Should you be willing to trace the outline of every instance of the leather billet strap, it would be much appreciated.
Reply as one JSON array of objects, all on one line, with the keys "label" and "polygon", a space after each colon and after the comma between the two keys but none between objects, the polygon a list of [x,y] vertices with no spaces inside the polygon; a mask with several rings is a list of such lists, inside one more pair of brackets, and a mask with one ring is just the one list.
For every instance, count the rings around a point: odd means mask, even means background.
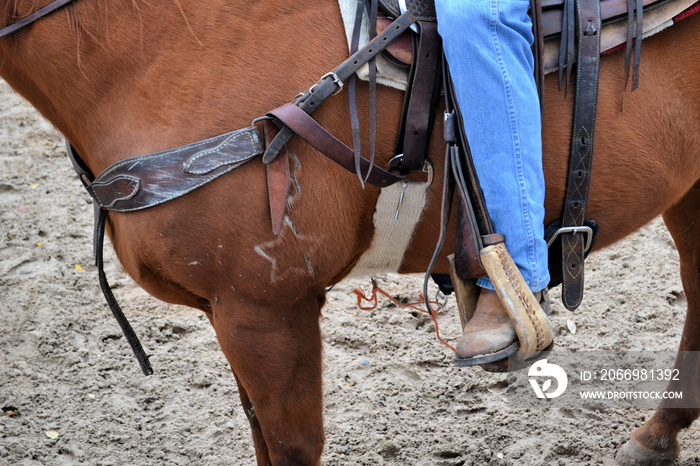
[{"label": "leather billet strap", "polygon": [[[353,150],[336,138],[322,127],[309,115],[299,107],[291,103],[287,103],[267,113],[274,117],[313,147],[350,172],[356,173]],[[378,187],[385,187],[405,179],[401,174],[387,171],[374,166],[366,179],[368,183]],[[362,156],[360,162],[360,169],[364,179],[370,167],[370,162]]]},{"label": "leather billet strap", "polygon": [[[356,75],[352,75],[348,78],[347,83],[349,111],[352,130],[355,171],[364,190],[366,180],[373,167],[375,158],[377,130],[377,72],[376,59],[372,58],[367,62],[369,83],[368,89],[369,97],[369,120],[368,124],[369,154],[369,169],[363,177],[361,167],[362,151],[359,115],[357,108]],[[357,3],[356,14],[352,36],[350,52],[353,56],[358,50],[364,15],[365,1],[361,0]],[[376,38],[376,32],[378,8],[377,0],[371,0],[369,14],[369,40]]]},{"label": "leather billet strap", "polygon": [[437,23],[417,21],[420,32],[416,42],[407,90],[405,94],[404,106],[395,153],[401,154],[399,166],[401,173],[406,174],[413,170],[421,169],[426,159],[429,141],[434,122],[439,94],[442,87],[441,70],[442,40],[438,33]]},{"label": "leather billet strap", "polygon": [[[308,114],[313,113],[327,98],[336,93],[342,88],[342,84],[362,66],[377,55],[409,28],[416,21],[411,12],[407,11],[398,18],[386,29],[356,53],[352,55],[333,71],[324,75],[319,82],[300,95],[295,99],[294,104]],[[273,161],[294,134],[288,126],[283,126],[279,133],[267,148],[263,156],[263,163],[267,164]]]},{"label": "leather billet strap", "polygon": [[111,211],[128,212],[152,207],[177,198],[198,188],[251,160],[263,152],[263,146],[256,127],[252,126],[174,149],[123,160],[111,166],[104,171],[86,188],[100,207]]},{"label": "leather billet strap", "polygon": [[[576,89],[570,158],[565,201],[562,219],[562,227],[583,226],[590,182],[594,143],[594,132],[598,90],[600,59],[600,9],[598,0],[576,0],[576,9],[578,40]],[[562,235],[562,256],[563,282],[562,297],[564,305],[570,310],[574,310],[580,305],[583,295],[584,271],[584,258],[586,235],[582,232]]]}]

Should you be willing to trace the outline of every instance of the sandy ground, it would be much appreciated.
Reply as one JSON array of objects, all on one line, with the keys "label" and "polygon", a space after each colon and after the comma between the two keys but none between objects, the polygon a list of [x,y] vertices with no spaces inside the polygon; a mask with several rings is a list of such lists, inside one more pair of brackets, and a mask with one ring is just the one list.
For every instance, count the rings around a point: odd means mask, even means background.
[{"label": "sandy ground", "polygon": [[[160,303],[135,286],[108,252],[106,271],[126,312],[152,359],[156,375],[144,378],[101,295],[91,252],[92,208],[65,155],[61,137],[22,100],[0,82],[0,355],[0,464],[19,465],[95,464],[100,465],[254,464],[254,454],[248,424],[239,403],[236,385],[206,317],[197,311]],[[503,395],[505,375],[453,367],[450,353],[436,341],[431,321],[421,315],[385,303],[374,311],[357,310],[352,289],[369,281],[346,281],[331,290],[322,320],[325,348],[325,413],[327,440],[324,465],[613,464],[614,453],[653,412],[639,409],[517,409],[509,407]],[[685,298],[679,281],[677,252],[660,219],[617,245],[593,256],[588,262],[587,296],[581,308],[573,314],[564,309],[555,290],[552,321],[557,332],[557,349],[675,350],[678,346],[685,310]],[[421,277],[379,277],[383,287],[395,297],[413,299],[417,294]],[[700,432],[697,424],[681,435],[684,448],[680,464],[700,464]],[[452,342],[460,335],[456,308],[452,303],[440,320],[443,335]],[[567,330],[567,319],[576,322],[576,335]]]}]

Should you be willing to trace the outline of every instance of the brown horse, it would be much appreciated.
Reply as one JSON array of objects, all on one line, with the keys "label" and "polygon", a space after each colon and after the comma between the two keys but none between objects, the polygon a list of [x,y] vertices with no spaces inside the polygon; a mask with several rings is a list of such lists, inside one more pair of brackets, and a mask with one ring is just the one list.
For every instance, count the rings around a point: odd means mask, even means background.
[{"label": "brown horse", "polygon": [[[145,289],[159,299],[200,309],[209,317],[238,384],[242,403],[251,424],[259,464],[319,464],[323,443],[320,314],[326,287],[344,276],[368,246],[373,236],[372,215],[379,189],[361,189],[357,179],[295,137],[288,146],[301,162],[295,176],[300,185],[288,208],[289,219],[278,238],[272,234],[263,164],[258,159],[186,196],[146,211],[109,215],[108,232],[124,268]],[[165,7],[161,2],[81,0],[0,41],[0,74],[70,140],[95,174],[121,159],[171,148],[250,125],[250,120],[288,101],[347,57],[347,47],[335,1],[271,4],[264,2],[177,0]],[[700,17],[695,16],[644,42],[641,89],[626,96],[624,112],[620,112],[623,54],[604,57],[601,67],[597,140],[588,214],[602,226],[596,249],[612,244],[662,213],[680,254],[684,289],[689,303],[680,349],[700,352],[700,84]],[[544,118],[547,223],[561,212],[571,125],[571,103],[556,92],[556,79],[548,79]],[[628,448],[640,460],[649,461],[678,454],[677,433],[700,415],[697,409],[667,409],[662,405],[653,417],[634,433]],[[429,192],[429,204],[401,267],[402,272],[424,272],[437,237],[441,182],[439,175]],[[400,92],[386,88],[380,90],[378,164],[385,166],[392,153],[401,104]],[[315,113],[316,119],[348,143],[351,139],[345,100],[336,96]],[[2,4],[3,26],[30,14],[49,0],[31,2],[4,0]],[[436,175],[442,173],[440,140],[433,138],[431,153]],[[439,272],[447,272],[445,259],[438,261]],[[360,86],[360,102],[366,102],[366,89]],[[700,378],[700,368],[694,367],[693,381]],[[698,401],[697,385],[689,395]]]}]

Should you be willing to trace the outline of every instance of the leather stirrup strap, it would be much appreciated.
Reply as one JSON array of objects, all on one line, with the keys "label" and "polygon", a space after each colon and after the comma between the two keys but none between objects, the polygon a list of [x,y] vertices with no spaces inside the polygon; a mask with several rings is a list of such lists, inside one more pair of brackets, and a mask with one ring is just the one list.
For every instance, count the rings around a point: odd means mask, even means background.
[{"label": "leather stirrup strap", "polygon": [[[590,182],[594,142],[594,132],[598,90],[600,55],[600,30],[601,24],[599,0],[576,0],[576,10],[578,22],[578,43],[576,89],[571,148],[565,201],[562,219],[562,227],[574,227],[584,225],[586,207]],[[565,307],[570,310],[574,310],[580,305],[583,295],[584,271],[584,257],[586,237],[583,231],[562,235],[562,266],[563,274],[562,297]]]}]

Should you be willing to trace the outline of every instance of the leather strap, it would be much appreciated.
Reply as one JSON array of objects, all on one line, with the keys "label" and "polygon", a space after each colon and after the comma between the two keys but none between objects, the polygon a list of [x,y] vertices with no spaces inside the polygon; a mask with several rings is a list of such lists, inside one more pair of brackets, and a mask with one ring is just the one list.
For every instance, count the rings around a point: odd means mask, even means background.
[{"label": "leather strap", "polygon": [[442,83],[440,76],[441,70],[440,62],[442,43],[436,23],[418,21],[420,33],[417,47],[412,64],[410,90],[406,94],[407,103],[405,107],[396,149],[396,153],[402,155],[399,167],[401,173],[406,174],[410,171],[421,169],[426,159],[428,146],[435,117],[436,106]]},{"label": "leather strap", "polygon": [[481,235],[486,235],[495,233],[477,175],[472,156],[459,103],[454,96],[454,86],[446,63],[443,73],[447,73],[446,84],[446,99],[448,94],[450,95],[449,102],[454,114],[457,138],[457,142],[460,146],[463,155],[460,158],[463,167],[465,187],[473,204],[473,209],[478,229]]},{"label": "leather strap", "polygon": [[[322,127],[309,115],[297,106],[291,103],[287,103],[267,113],[276,118],[292,131],[316,149],[350,172],[355,173],[354,153],[349,147],[336,138]],[[378,167],[374,167],[367,178],[367,182],[378,187],[386,187],[404,179],[403,175],[391,173]],[[363,175],[369,170],[370,164],[367,159],[361,157],[361,171]]]},{"label": "leather strap", "polygon": [[[356,53],[352,55],[332,72],[328,73],[317,83],[301,95],[293,102],[306,113],[311,114],[330,96],[337,92],[345,81],[356,72],[362,66],[377,55],[411,26],[416,21],[411,12],[407,11],[398,18],[385,30]],[[279,133],[267,148],[263,156],[263,163],[267,164],[273,161],[294,134],[290,127],[282,127]]]},{"label": "leather strap", "polygon": [[[170,150],[123,160],[112,165],[105,170],[86,188],[101,208],[114,211],[126,212],[144,209],[175,199],[196,189],[251,160],[263,152],[263,147],[256,127],[252,126]],[[169,181],[163,184],[164,179]]]},{"label": "leather strap", "polygon": [[561,36],[559,55],[559,78],[558,85],[559,91],[561,91],[564,68],[566,69],[565,98],[567,94],[572,68],[574,61],[576,21],[575,20],[575,6],[576,0],[564,0],[564,7],[562,19]]},{"label": "leather strap", "polygon": [[[627,0],[628,4],[628,12],[627,35],[625,58],[625,75],[623,87],[623,96],[628,84],[630,71],[630,64],[632,56],[633,43],[634,41],[634,59],[632,67],[632,91],[637,90],[639,83],[639,64],[641,56],[641,51],[643,27],[643,0]],[[636,28],[635,25],[635,12],[636,14]]]},{"label": "leather strap", "polygon": [[[594,133],[600,62],[600,10],[598,0],[576,0],[576,10],[578,22],[578,60],[576,83],[576,96],[573,122],[572,139],[565,202],[562,218],[562,227],[583,226],[590,182],[594,141]],[[565,306],[570,310],[577,309],[583,297],[585,235],[580,232],[562,235],[562,258],[563,280],[562,298]]]},{"label": "leather strap", "polygon": [[108,211],[104,209],[100,209],[95,226],[94,236],[95,256],[95,263],[97,267],[99,280],[101,289],[109,307],[123,332],[145,376],[153,374],[153,370],[150,364],[149,359],[144,350],[136,334],[124,314],[112,292],[104,271],[103,262],[103,249],[105,226]]},{"label": "leather strap", "polygon": [[[269,204],[271,216],[272,231],[275,236],[279,235],[282,225],[286,208],[288,196],[291,184],[288,153],[285,149],[273,162],[265,166],[266,170],[268,193]],[[278,127],[267,119],[264,124],[264,136],[267,145],[278,133]]]},{"label": "leather strap", "polygon": [[[475,209],[472,205],[473,198],[469,189],[470,183],[478,183],[471,159],[471,154],[461,122],[461,116],[457,105],[446,59],[443,52],[441,61],[445,103],[444,124],[444,139],[446,144],[440,228],[439,238],[424,278],[423,294],[426,298],[426,308],[432,316],[432,308],[427,303],[428,279],[439,255],[447,233],[455,190],[458,186],[459,212],[457,241],[455,257],[462,256],[461,261],[468,260],[473,264],[459,263],[463,270],[469,270],[468,275],[481,276],[485,274],[480,261],[480,251],[482,247],[480,231],[482,227],[479,223],[475,210],[483,210],[480,220],[485,221],[483,234],[492,234],[492,227],[485,203],[478,201]],[[468,184],[464,178],[464,169],[471,176]],[[457,271],[463,279],[464,275],[455,262]],[[474,274],[474,270],[481,268],[481,273]],[[462,231],[463,227],[471,231]]]},{"label": "leather strap", "polygon": [[451,175],[454,180],[458,200],[457,219],[457,229],[454,259],[455,273],[464,281],[487,275],[479,256],[483,248],[482,235],[488,235],[493,233],[493,229],[477,176],[472,157],[454,87],[447,63],[444,64],[444,71],[447,75],[444,79],[446,108],[451,110],[452,116],[445,119],[445,125],[454,127],[449,131],[455,133],[452,141],[446,141],[451,158]]},{"label": "leather strap", "polygon": [[456,243],[454,259],[456,272],[462,280],[468,280],[487,275],[480,260],[480,253],[483,248],[481,237],[477,223],[472,200],[466,187],[466,182],[464,178],[462,157],[461,152],[457,146],[453,146],[451,154],[453,176],[456,181],[456,190],[458,202]]},{"label": "leather strap", "polygon": [[75,0],[57,0],[40,9],[26,17],[0,30],[0,38],[2,38],[12,34],[61,8],[73,2]]},{"label": "leather strap", "polygon": [[[377,66],[376,59],[372,59],[368,62],[369,74],[369,108],[368,127],[369,158],[370,168],[364,180],[362,180],[363,184],[367,181],[367,177],[372,170],[374,166],[376,152],[377,130]],[[378,10],[378,0],[371,0],[370,5],[370,12],[369,39],[373,40],[377,34]]]},{"label": "leather strap", "polygon": [[540,112],[543,113],[544,97],[544,79],[545,75],[544,60],[544,37],[542,17],[542,0],[531,0],[529,13],[533,24],[533,31],[534,39],[532,49],[534,60],[534,73],[540,104]]},{"label": "leather strap", "polygon": [[[359,117],[357,108],[356,79],[356,75],[352,74],[347,80],[348,100],[349,111],[353,140],[353,150],[355,166],[355,171],[364,189],[364,180],[360,173],[361,155],[361,133]],[[360,36],[364,14],[365,0],[358,0],[350,48],[351,56],[358,52]]]}]

